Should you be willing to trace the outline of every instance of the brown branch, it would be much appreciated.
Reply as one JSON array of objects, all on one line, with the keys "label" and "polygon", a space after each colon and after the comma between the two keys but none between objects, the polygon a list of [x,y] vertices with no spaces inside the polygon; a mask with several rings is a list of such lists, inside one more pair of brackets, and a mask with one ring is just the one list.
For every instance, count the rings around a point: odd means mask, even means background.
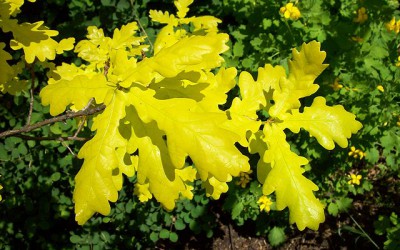
[{"label": "brown branch", "polygon": [[105,109],[105,105],[102,105],[97,107],[89,109],[84,109],[80,111],[76,112],[69,112],[63,115],[62,115],[48,119],[42,121],[31,125],[27,125],[19,129],[15,129],[6,131],[0,133],[0,138],[11,136],[14,136],[18,134],[29,132],[38,128],[51,124],[58,122],[64,121],[71,118],[79,117],[84,116],[88,116],[99,112]]},{"label": "brown branch", "polygon": [[25,135],[17,134],[12,136],[18,137],[25,140],[44,141],[50,140],[63,142],[66,141],[86,141],[92,138],[80,137],[75,136],[61,137],[39,137]]}]

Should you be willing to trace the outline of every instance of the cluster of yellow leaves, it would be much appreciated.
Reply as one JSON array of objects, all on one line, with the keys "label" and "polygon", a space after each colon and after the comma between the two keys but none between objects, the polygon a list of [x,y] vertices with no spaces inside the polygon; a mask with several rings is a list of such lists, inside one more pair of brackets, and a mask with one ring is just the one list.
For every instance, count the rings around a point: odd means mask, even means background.
[{"label": "cluster of yellow leaves", "polygon": [[394,31],[397,35],[400,31],[400,20],[396,21],[395,17],[393,17],[390,22],[386,23],[386,27],[389,32],[392,31]]},{"label": "cluster of yellow leaves", "polygon": [[[58,31],[48,29],[47,27],[43,26],[43,21],[32,23],[25,23],[19,24],[17,19],[12,18],[20,12],[20,7],[24,4],[23,0],[16,1],[14,0],[2,0],[0,3],[0,27],[3,32],[12,32],[13,38],[10,43],[10,47],[14,50],[24,49],[25,61],[31,65],[37,57],[42,63],[46,60],[54,60],[56,55],[64,52],[64,51],[73,49],[74,38],[63,39],[59,42],[57,42],[51,38],[58,35]],[[0,91],[4,93],[9,93],[14,94],[24,89],[26,85],[26,81],[19,81],[18,74],[21,73],[23,65],[19,64],[11,66],[6,62],[11,59],[11,55],[4,50],[6,44],[0,42]],[[35,2],[35,0],[30,0],[30,2]]]},{"label": "cluster of yellow leaves", "polygon": [[[311,42],[302,46],[301,51],[293,50],[293,60],[289,61],[289,76],[283,67],[266,65],[258,70],[258,77],[256,82],[248,72],[241,72],[239,79],[240,94],[241,98],[233,99],[232,107],[228,110],[232,124],[228,124],[241,133],[242,137],[247,137],[248,143],[242,142],[244,146],[248,145],[251,153],[257,153],[261,156],[257,166],[257,178],[263,185],[263,195],[268,195],[275,191],[277,211],[288,207],[290,211],[290,223],[296,223],[300,231],[306,227],[316,229],[324,219],[323,206],[312,192],[319,188],[303,175],[304,170],[301,166],[308,164],[308,160],[291,151],[283,130],[288,129],[297,134],[301,128],[306,130],[325,148],[329,150],[333,149],[336,143],[342,147],[347,147],[348,143],[347,139],[362,127],[361,123],[355,120],[355,116],[339,105],[331,107],[326,105],[324,97],[316,97],[311,107],[305,107],[303,112],[299,112],[301,98],[311,95],[316,92],[319,86],[313,83],[315,79],[328,65],[323,64],[325,53],[320,51],[320,44],[316,42]],[[260,109],[267,115],[265,122],[257,120],[257,113]]]},{"label": "cluster of yellow leaves", "polygon": [[[96,135],[82,147],[77,157],[84,158],[84,163],[75,180],[76,184],[74,195],[76,218],[79,224],[84,224],[96,211],[106,215],[110,210],[109,201],[115,202],[122,185],[122,174],[132,176],[136,173],[135,193],[142,202],[154,197],[167,209],[173,209],[179,196],[192,198],[192,183],[196,177],[202,180],[208,194],[216,199],[229,188],[226,183],[241,172],[249,171],[248,158],[242,155],[234,145],[240,138],[238,134],[222,126],[229,118],[217,106],[226,103],[227,93],[235,84],[236,69],[221,69],[215,74],[211,70],[220,66],[224,59],[219,55],[227,50],[228,34],[218,33],[216,24],[220,21],[213,17],[186,17],[188,6],[192,1],[174,1],[178,11],[177,16],[155,11],[150,12],[153,20],[166,24],[156,39],[153,56],[144,58],[140,56],[148,47],[143,45],[144,37],[136,36],[139,27],[134,22],[123,26],[115,31],[112,37],[105,37],[103,31],[95,27],[88,27],[87,40],[81,41],[75,46],[75,52],[89,64],[78,67],[71,64],[64,64],[56,68],[54,76],[40,94],[44,105],[50,105],[50,113],[57,116],[67,108],[83,109],[93,97],[96,105],[104,104],[106,108],[103,112],[95,117],[92,128]],[[181,28],[181,24],[193,24],[196,29],[191,33]],[[195,165],[187,165],[188,156]]]},{"label": "cluster of yellow leaves", "polygon": [[[180,196],[192,198],[192,184],[195,179],[200,179],[208,195],[216,199],[229,189],[227,183],[242,173],[250,171],[248,158],[242,155],[234,143],[248,147],[251,153],[261,155],[257,167],[257,178],[263,185],[264,196],[276,192],[276,209],[290,208],[290,223],[296,223],[300,231],[307,227],[314,229],[324,220],[323,206],[312,192],[319,188],[304,176],[302,167],[308,163],[307,159],[292,152],[286,139],[285,128],[297,134],[301,128],[306,130],[324,147],[329,150],[334,148],[335,142],[342,147],[347,147],[347,139],[361,128],[361,124],[341,106],[327,106],[323,97],[316,97],[312,105],[300,112],[300,99],[315,93],[319,87],[313,80],[328,66],[323,63],[326,54],[320,51],[320,43],[314,42],[303,45],[300,51],[293,49],[293,58],[289,63],[289,75],[282,66],[266,65],[258,70],[258,77],[256,82],[248,72],[242,72],[239,77],[240,97],[234,99],[230,108],[224,112],[218,107],[226,102],[227,92],[235,86],[237,71],[233,68],[220,68],[223,61],[221,54],[227,50],[228,35],[218,32],[217,25],[221,20],[211,16],[186,17],[191,0],[176,0],[177,15],[159,11],[150,11],[151,20],[165,24],[155,40],[153,56],[141,58],[142,51],[149,49],[143,44],[145,38],[136,35],[139,26],[133,22],[116,29],[112,37],[106,37],[101,29],[89,26],[87,39],[76,44],[75,52],[88,63],[78,67],[72,64],[63,64],[55,69],[54,76],[40,94],[43,105],[50,105],[50,113],[57,116],[68,108],[78,110],[90,105],[105,105],[105,110],[94,118],[92,128],[96,135],[82,147],[77,157],[85,159],[83,165],[76,177],[74,196],[76,219],[82,225],[97,212],[105,215],[110,212],[110,201],[115,202],[122,185],[122,174],[129,176],[136,174],[135,193],[143,202],[155,197],[166,209],[173,209],[176,201]],[[260,201],[263,210],[268,210],[271,204],[265,199]],[[259,111],[268,114],[265,120],[258,118]],[[184,28],[189,24],[194,29],[190,32]]]}]

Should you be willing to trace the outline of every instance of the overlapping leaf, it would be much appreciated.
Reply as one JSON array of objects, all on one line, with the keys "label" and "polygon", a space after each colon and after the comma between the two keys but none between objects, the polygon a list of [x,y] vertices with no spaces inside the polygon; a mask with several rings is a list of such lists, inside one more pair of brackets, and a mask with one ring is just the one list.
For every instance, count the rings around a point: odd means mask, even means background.
[{"label": "overlapping leaf", "polygon": [[245,158],[233,144],[239,139],[238,135],[220,127],[226,119],[224,112],[194,112],[196,102],[188,99],[180,99],[158,100],[154,98],[151,91],[143,91],[135,88],[131,90],[131,100],[136,109],[142,121],[147,123],[152,121],[156,121],[159,128],[165,132],[169,154],[173,165],[177,168],[182,168],[185,164],[186,157],[189,156],[194,163],[200,176],[203,181],[207,180],[211,174],[220,181],[228,182],[232,175],[236,176],[242,171],[248,171],[249,167],[246,156]]},{"label": "overlapping leaf", "polygon": [[257,175],[259,180],[263,185],[263,193],[267,195],[275,191],[277,199],[277,209],[281,210],[288,207],[290,212],[290,222],[296,224],[301,231],[306,227],[317,229],[319,225],[324,219],[324,213],[322,205],[312,192],[318,189],[316,185],[302,175],[303,171],[301,167],[308,163],[307,159],[299,156],[292,152],[284,134],[284,129],[288,128],[297,133],[302,128],[308,130],[326,149],[333,149],[335,142],[343,147],[347,147],[347,139],[362,127],[353,114],[349,113],[341,106],[328,107],[322,97],[317,97],[311,107],[305,108],[303,113],[299,113],[300,104],[299,99],[314,93],[319,87],[313,82],[326,66],[323,62],[326,53],[320,51],[320,45],[316,42],[311,42],[303,45],[301,51],[293,50],[293,59],[289,63],[289,73],[288,78],[282,66],[273,67],[269,65],[259,69],[257,82],[249,75],[243,72],[239,80],[241,99],[235,99],[231,107],[228,111],[231,118],[230,122],[238,127],[258,118],[256,112],[262,112],[265,120],[262,131],[250,130],[250,125],[241,131],[242,135],[249,130],[253,133],[249,137],[249,146],[250,152],[260,154],[261,158],[257,166]]},{"label": "overlapping leaf", "polygon": [[351,137],[352,133],[356,133],[362,127],[361,123],[355,120],[355,115],[346,111],[340,104],[332,107],[327,106],[324,97],[316,97],[311,107],[304,108],[304,112],[301,113],[297,110],[295,110],[285,118],[284,126],[296,133],[302,128],[308,131],[311,135],[315,137],[320,144],[325,148],[329,150],[333,149],[335,145],[334,141],[340,146],[344,148],[348,146],[348,142],[347,139]]},{"label": "overlapping leaf", "polygon": [[[254,146],[263,147],[266,149],[262,158],[263,164],[260,164],[257,170],[259,179],[263,184],[263,194],[268,195],[275,191],[277,197],[276,204],[278,211],[288,207],[290,212],[290,223],[296,223],[298,228],[302,230],[306,227],[316,230],[320,223],[324,221],[324,215],[323,206],[313,194],[319,188],[314,184],[301,174],[305,171],[300,167],[308,163],[307,159],[296,154],[290,150],[290,146],[286,141],[286,137],[282,128],[274,124],[268,125],[263,128],[263,138],[255,142]],[[257,151],[255,148],[253,151]]]},{"label": "overlapping leaf", "polygon": [[328,65],[323,63],[326,56],[325,52],[320,51],[320,43],[313,41],[307,44],[303,44],[300,52],[293,48],[293,60],[289,60],[289,74],[287,78],[283,76],[279,79],[279,83],[273,87],[273,97],[274,105],[269,109],[269,113],[271,116],[281,118],[285,113],[291,109],[297,109],[300,107],[300,103],[299,99],[310,95],[316,92],[319,86],[313,82],[317,77]]},{"label": "overlapping leaf", "polygon": [[172,163],[169,155],[166,143],[163,138],[165,134],[157,126],[157,122],[144,123],[139,117],[134,107],[130,105],[127,109],[125,117],[121,123],[125,125],[120,126],[120,130],[124,132],[124,137],[130,138],[129,144],[130,150],[127,152],[131,154],[137,151],[138,162],[136,167],[137,175],[137,182],[140,188],[136,191],[138,196],[145,196],[154,195],[157,200],[165,207],[170,210],[174,208],[176,202],[180,194],[191,199],[192,195],[191,191],[192,187],[189,183],[194,181],[196,173],[195,169],[188,167],[180,169],[176,169]]},{"label": "overlapping leaf", "polygon": [[124,95],[117,91],[108,93],[105,103],[107,107],[102,114],[98,115],[94,121],[92,129],[96,131],[96,135],[82,147],[77,157],[83,158],[84,162],[80,170],[75,178],[76,185],[74,193],[76,219],[82,226],[96,211],[106,216],[110,211],[109,201],[115,202],[118,197],[118,192],[121,188],[122,180],[122,173],[131,176],[134,174],[134,166],[130,164],[121,164],[117,149],[126,147],[127,140],[122,137],[118,129],[120,121],[125,115],[125,109],[126,101]]},{"label": "overlapping leaf", "polygon": [[41,96],[43,105],[50,105],[50,114],[57,115],[65,111],[69,104],[73,104],[76,110],[83,109],[88,103],[91,98],[95,98],[97,104],[103,103],[105,98],[108,93],[113,91],[113,88],[109,86],[107,81],[104,75],[97,75],[90,77],[83,75],[78,75],[70,80],[66,80],[62,79],[56,83],[48,85],[41,91],[40,96]]}]

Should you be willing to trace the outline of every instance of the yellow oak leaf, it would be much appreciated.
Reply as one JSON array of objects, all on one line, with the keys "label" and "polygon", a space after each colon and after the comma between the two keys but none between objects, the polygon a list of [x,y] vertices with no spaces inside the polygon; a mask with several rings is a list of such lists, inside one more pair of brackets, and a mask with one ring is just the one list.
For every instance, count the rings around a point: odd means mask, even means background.
[{"label": "yellow oak leaf", "polygon": [[5,43],[0,43],[0,90],[2,93],[6,93],[7,92],[6,88],[6,84],[14,74],[14,70],[13,69],[7,62],[7,61],[12,59],[12,56],[7,52],[3,50],[5,46]]},{"label": "yellow oak leaf", "polygon": [[271,116],[280,118],[288,111],[292,109],[296,109],[300,107],[300,103],[299,99],[310,95],[316,92],[319,86],[313,82],[317,77],[328,65],[323,63],[327,53],[320,51],[320,43],[314,41],[302,45],[300,52],[293,48],[293,59],[289,61],[289,73],[288,77],[279,77],[279,82],[273,90],[273,97],[274,105],[269,109],[269,113]]},{"label": "yellow oak leaf", "polygon": [[192,188],[190,183],[193,182],[197,172],[192,167],[185,167],[181,169],[176,169],[172,163],[169,154],[166,143],[163,138],[165,136],[164,132],[160,130],[155,122],[144,123],[139,117],[134,107],[130,105],[126,110],[126,115],[121,124],[120,131],[123,131],[125,138],[129,138],[129,143],[132,150],[137,151],[138,157],[137,168],[136,166],[138,188],[136,192],[140,200],[144,201],[151,197],[147,191],[148,190],[166,209],[171,210],[175,207],[175,202],[181,194],[185,197],[191,198],[193,194],[191,193]]},{"label": "yellow oak leaf", "polygon": [[163,24],[169,24],[173,26],[179,25],[178,24],[178,20],[173,14],[169,14],[169,12],[168,11],[164,12],[156,10],[150,10],[149,12],[149,16],[152,20],[153,22],[157,22]]},{"label": "yellow oak leaf", "polygon": [[204,31],[207,33],[214,33],[218,32],[218,24],[222,22],[221,20],[215,17],[211,16],[200,16],[198,17],[194,17],[186,18],[182,20],[180,20],[180,23],[187,24],[191,23],[194,27],[193,32],[195,35],[197,32]]},{"label": "yellow oak leaf", "polygon": [[114,31],[112,41],[112,48],[115,49],[124,48],[133,46],[137,46],[144,41],[145,37],[136,37],[135,34],[138,30],[138,26],[136,22],[132,22],[122,26],[121,29],[116,28]]},{"label": "yellow oak leaf", "polygon": [[293,110],[292,114],[288,114],[282,125],[296,133],[302,128],[308,131],[310,135],[314,136],[321,145],[328,150],[332,150],[335,146],[334,141],[343,148],[347,147],[348,143],[347,139],[351,137],[352,133],[355,133],[362,128],[362,124],[355,120],[355,115],[347,111],[340,105],[336,105],[332,107],[327,106],[324,97],[316,97],[310,107],[305,107],[304,112],[300,113],[299,110]]},{"label": "yellow oak leaf", "polygon": [[186,157],[189,156],[193,162],[201,179],[204,181],[213,176],[222,182],[227,182],[233,176],[238,176],[240,172],[244,172],[250,170],[247,157],[243,156],[235,146],[235,142],[239,139],[238,135],[221,127],[226,120],[226,115],[222,112],[193,112],[197,103],[193,100],[180,98],[164,100],[158,100],[153,97],[154,93],[149,90],[143,91],[136,88],[132,88],[130,94],[132,103],[138,111],[139,116],[143,122],[147,123],[155,120],[159,128],[165,132],[169,154],[172,162],[176,168],[180,168],[185,165]]},{"label": "yellow oak leaf", "polygon": [[[9,12],[9,15],[13,15],[17,14],[20,10],[20,7],[24,4],[24,0],[3,0],[4,4],[8,4],[8,8],[7,8]],[[37,0],[27,0],[30,2],[34,2]],[[3,4],[2,2],[1,4]]]},{"label": "yellow oak leaf", "polygon": [[73,197],[75,204],[76,221],[81,225],[85,223],[96,211],[106,216],[110,211],[109,201],[115,202],[118,197],[118,192],[121,188],[123,173],[128,176],[134,175],[134,166],[128,167],[124,164],[121,168],[116,149],[126,147],[127,140],[122,137],[118,129],[120,121],[125,115],[125,110],[126,100],[124,94],[118,91],[109,92],[105,102],[106,109],[94,119],[92,129],[96,134],[92,139],[85,143],[79,152],[78,157],[84,159],[84,163],[75,178],[75,188]]},{"label": "yellow oak leaf", "polygon": [[115,87],[109,85],[104,75],[97,74],[93,76],[79,75],[70,80],[66,80],[62,79],[54,83],[45,86],[40,93],[43,105],[50,105],[50,114],[54,116],[64,112],[68,105],[73,104],[75,109],[83,109],[88,103],[91,98],[95,98],[96,103],[99,104],[103,103],[107,94],[114,91]]},{"label": "yellow oak leaf", "polygon": [[229,39],[228,34],[219,34],[203,36],[196,36],[186,37],[178,41],[178,42],[171,46],[162,50],[153,57],[150,62],[152,68],[165,77],[173,77],[183,71],[200,70],[200,69],[205,70],[217,67],[225,60],[219,55],[230,48],[225,44]]},{"label": "yellow oak leaf", "polygon": [[129,77],[120,83],[120,87],[129,88],[134,83],[138,83],[144,86],[148,86],[154,78],[154,73],[156,72],[162,76],[170,78],[175,76],[184,71],[208,70],[220,66],[224,59],[219,55],[228,49],[227,45],[225,44],[228,40],[227,34],[215,34],[217,35],[201,36],[193,36],[184,38],[168,48],[164,48],[154,56],[150,58],[147,58],[137,63],[137,68],[133,71]]},{"label": "yellow oak leaf", "polygon": [[307,159],[296,154],[291,151],[282,127],[274,124],[270,125],[266,124],[263,130],[264,136],[263,140],[258,140],[256,143],[266,144],[266,146],[258,146],[267,148],[262,159],[264,161],[267,173],[261,181],[263,181],[263,194],[268,195],[275,191],[276,195],[276,208],[281,211],[288,206],[290,213],[290,223],[296,223],[300,231],[306,227],[317,230],[319,226],[324,220],[324,207],[320,201],[314,196],[313,192],[319,188],[310,180],[303,176],[304,170],[300,167],[308,163]]},{"label": "yellow oak leaf", "polygon": [[180,18],[184,18],[189,10],[188,6],[193,3],[193,0],[175,0],[174,3],[178,11],[177,12],[177,16]]},{"label": "yellow oak leaf", "polygon": [[[0,78],[0,92],[7,93],[14,95],[26,89],[30,86],[30,81],[21,79],[17,76],[22,73],[24,68],[26,67],[25,62],[21,61],[20,61],[16,64],[11,66],[11,74],[6,74],[8,73],[4,72],[5,75],[1,75]],[[8,70],[6,65],[4,68],[0,65],[0,72],[2,72],[2,70]],[[7,76],[7,78],[3,78],[5,82],[3,84],[1,78],[5,76]],[[1,50],[0,53],[1,54]],[[1,55],[0,56],[1,59]]]},{"label": "yellow oak leaf", "polygon": [[54,60],[56,55],[57,54],[61,54],[65,51],[72,50],[74,46],[75,39],[73,38],[64,39],[58,42],[49,37],[48,38],[37,43],[32,42],[27,46],[20,42],[16,40],[11,40],[11,48],[15,50],[22,49],[24,50],[26,62],[31,63],[37,58],[42,62],[46,60]]},{"label": "yellow oak leaf", "polygon": [[[219,199],[221,194],[227,192],[229,188],[226,182],[222,181],[222,182],[213,176],[211,176],[211,177],[202,183],[202,185],[206,190],[206,195],[208,196],[210,196],[214,199]],[[226,181],[231,181],[232,178],[231,178]]]}]

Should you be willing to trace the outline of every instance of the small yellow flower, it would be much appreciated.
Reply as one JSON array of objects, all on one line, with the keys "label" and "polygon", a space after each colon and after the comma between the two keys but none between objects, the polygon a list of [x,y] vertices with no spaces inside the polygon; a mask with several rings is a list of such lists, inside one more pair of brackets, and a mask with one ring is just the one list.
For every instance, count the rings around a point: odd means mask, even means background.
[{"label": "small yellow flower", "polygon": [[292,4],[294,3],[287,3],[285,6],[280,8],[280,13],[283,14],[286,19],[290,19],[289,18],[293,20],[297,20],[301,15],[300,11],[297,7]]},{"label": "small yellow flower", "polygon": [[350,174],[351,181],[350,179],[348,182],[348,184],[354,185],[352,184],[359,185],[360,185],[360,181],[362,178],[362,176],[360,175]]},{"label": "small yellow flower", "polygon": [[350,152],[348,154],[349,156],[353,156],[356,160],[358,158],[360,159],[364,158],[366,155],[366,153],[359,149],[356,149],[353,145],[350,149]]},{"label": "small yellow flower", "polygon": [[400,67],[400,57],[399,55],[396,63],[397,68],[398,67]]},{"label": "small yellow flower", "polygon": [[259,198],[257,203],[261,204],[259,205],[260,207],[260,211],[261,211],[265,210],[263,211],[269,212],[271,208],[271,205],[274,203],[265,195],[264,195]]},{"label": "small yellow flower", "polygon": [[384,92],[384,87],[382,85],[378,85],[377,88],[379,91]]},{"label": "small yellow flower", "polygon": [[397,23],[395,17],[393,17],[390,22],[386,23],[386,27],[389,32],[392,31],[394,31],[397,35],[400,31],[400,20],[398,20]]},{"label": "small yellow flower", "polygon": [[363,23],[368,19],[368,16],[365,8],[363,7],[361,7],[361,8],[357,10],[357,17],[353,20],[354,22],[362,24]]},{"label": "small yellow flower", "polygon": [[332,90],[337,91],[341,89],[342,87],[343,89],[343,85],[341,84],[339,84],[339,78],[336,78],[333,84],[329,85],[334,89]]},{"label": "small yellow flower", "polygon": [[252,179],[249,174],[250,174],[254,171],[251,170],[247,172],[241,172],[240,175],[240,180],[236,182],[236,185],[238,185],[242,187],[243,188],[245,188],[247,185]]},{"label": "small yellow flower", "polygon": [[400,115],[396,124],[398,124],[396,125],[400,127]]},{"label": "small yellow flower", "polygon": [[[4,189],[3,188],[2,184],[1,186],[0,184],[0,190]],[[2,200],[2,196],[0,194],[0,202]],[[1,178],[1,174],[0,176]]]}]

